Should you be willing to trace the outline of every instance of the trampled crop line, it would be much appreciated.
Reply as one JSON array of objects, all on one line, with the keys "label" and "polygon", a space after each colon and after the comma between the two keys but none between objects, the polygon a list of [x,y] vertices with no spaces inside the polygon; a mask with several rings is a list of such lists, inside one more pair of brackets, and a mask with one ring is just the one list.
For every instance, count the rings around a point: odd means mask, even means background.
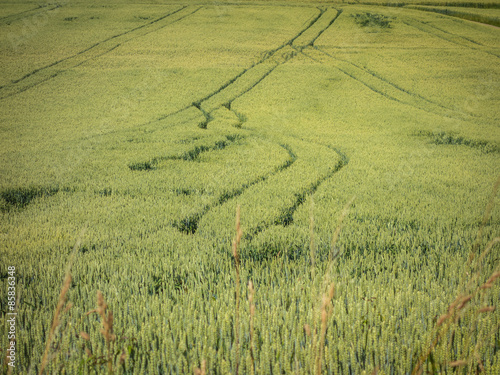
[{"label": "trampled crop line", "polygon": [[[290,46],[295,49],[293,45],[294,41],[310,28],[322,17],[325,12],[323,9],[318,9],[319,13],[309,23],[306,28],[303,29],[293,37],[286,43],[273,50],[269,51],[261,60],[239,73],[213,92],[192,104],[202,112],[206,120],[202,125],[202,127],[206,128],[208,124],[213,118],[211,115],[211,111],[206,111],[202,109],[202,104],[223,91],[233,84],[247,72],[270,59],[280,50],[288,46]],[[249,87],[243,90],[224,103],[231,111],[231,104],[232,102],[250,91],[254,88],[275,70],[279,66],[294,57],[293,56],[285,56],[282,61],[278,62],[259,78]],[[313,43],[321,33],[325,31],[335,20],[338,16],[338,14],[333,18],[325,28],[323,28],[309,44]]]},{"label": "trampled crop line", "polygon": [[[319,179],[314,183],[312,184],[310,188],[297,195],[297,199],[295,203],[289,210],[286,214],[289,221],[281,223],[285,226],[287,226],[293,223],[293,215],[298,208],[305,202],[307,196],[313,195],[321,184],[328,179],[338,172],[343,168],[348,165],[349,161],[349,157],[338,149],[332,146],[323,144],[318,142],[314,142],[301,138],[297,138],[304,142],[315,143],[319,145],[324,146],[332,150],[340,156],[340,160],[336,167],[331,172]],[[279,225],[280,223],[275,222],[275,225]]]},{"label": "trampled crop line", "polygon": [[[10,84],[5,85],[0,88],[0,90],[11,89],[12,92],[0,96],[0,100],[16,95],[47,81],[47,79],[41,78],[41,80],[21,88],[16,89],[16,85],[31,77],[32,77],[53,67],[81,56],[117,38],[130,34],[146,27],[151,26],[187,8],[189,6],[183,6],[167,14],[152,21],[131,29],[119,34],[112,36],[94,44],[89,47],[74,54],[53,62],[45,66],[36,69],[17,79],[12,80]],[[122,43],[118,42],[118,43],[97,56],[92,56],[82,62],[77,63],[75,66],[81,65],[83,62],[88,61],[109,52],[118,47]],[[57,71],[50,75],[50,78],[53,78],[67,69],[68,68]],[[191,14],[199,10],[199,8],[192,12]],[[159,28],[160,29],[166,26],[166,25]],[[149,34],[147,33],[140,36]],[[134,38],[124,41],[125,42]]]},{"label": "trampled crop line", "polygon": [[[459,35],[451,33],[432,24],[428,23],[426,25],[437,30],[438,30],[443,33],[451,35],[453,37],[463,39],[469,42],[480,46],[484,46],[484,45],[469,38]],[[454,20],[452,21],[457,21],[455,20]]]},{"label": "trampled crop line", "polygon": [[206,129],[209,122],[213,120],[211,113],[205,111],[201,105],[200,101],[195,103],[193,103],[193,106],[197,108],[202,113],[205,118],[205,121],[198,126],[201,128]]},{"label": "trampled crop line", "polygon": [[336,9],[337,13],[335,17],[331,20],[327,26],[319,32],[317,36],[309,43],[310,46],[314,46],[314,44],[319,37],[335,22],[342,13],[344,11],[341,9]]},{"label": "trampled crop line", "polygon": [[292,58],[293,57],[286,57],[284,62],[280,62],[275,65],[262,75],[254,84],[240,92],[228,101],[227,104],[228,105],[230,110],[232,110],[231,105],[234,101],[250,91],[254,88],[273,72],[277,67],[283,64]]},{"label": "trampled crop line", "polygon": [[[240,91],[227,100],[223,100],[219,105],[225,107],[234,113],[236,117],[241,118],[238,114],[231,106],[234,101],[249,92],[253,89],[267,77],[279,66],[285,63],[295,56],[291,53],[290,55],[282,56],[282,60],[277,62],[267,70],[259,77],[249,86],[240,90]],[[210,108],[206,110],[203,109],[202,104],[203,102],[193,103],[193,105],[201,111],[207,120],[200,126],[206,128],[207,124],[215,118],[212,117],[212,113],[216,108]],[[217,96],[218,94],[222,94],[223,90],[222,90],[217,93],[209,98],[204,101],[206,101]],[[245,72],[246,74],[252,69],[263,64],[263,63],[256,65]],[[266,59],[270,59],[272,55],[268,55]]]},{"label": "trampled crop line", "polygon": [[[398,99],[391,96],[383,92],[378,90],[372,86],[363,81],[357,77],[354,76],[348,72],[339,67],[336,67],[337,69],[346,75],[355,80],[361,83],[376,93],[385,97],[391,100],[401,104],[408,104],[398,100]],[[316,47],[314,47],[317,51],[321,52],[326,55],[335,60],[339,61],[340,60],[336,58],[324,51]]]},{"label": "trampled crop line", "polygon": [[[380,76],[376,73],[364,67],[359,66],[359,65],[352,62],[344,59],[336,58],[330,55],[331,57],[344,62],[364,71],[377,79],[382,81],[392,86],[396,89],[402,92],[402,93],[410,95],[422,100],[430,104],[435,105],[449,111],[453,111],[453,110],[442,105],[438,103],[428,99],[418,94],[405,89],[384,78]],[[329,54],[325,52],[314,46],[314,48],[321,52],[329,55]]]},{"label": "trampled crop line", "polygon": [[[426,24],[420,21],[413,19],[401,21],[408,26],[412,27],[446,41],[455,44],[459,46],[468,48],[473,50],[478,51],[500,58],[500,56],[496,54],[486,50],[472,46],[468,44],[473,42],[460,36],[450,33],[444,31],[438,28],[431,25]],[[460,42],[455,39],[460,38],[469,42],[470,43]],[[439,32],[434,32],[428,29],[434,29]],[[451,36],[443,35],[443,34],[448,34]]]},{"label": "trampled crop line", "polygon": [[59,4],[51,8],[47,8],[48,6],[49,5],[40,6],[14,14],[8,15],[9,16],[0,17],[0,22],[4,22],[7,23],[16,21],[17,19],[21,19],[30,16],[25,14],[33,12],[36,14],[40,12],[46,12],[57,9],[63,7],[61,6],[63,5]]},{"label": "trampled crop line", "polygon": [[231,199],[241,195],[249,188],[257,184],[265,181],[270,177],[287,169],[296,161],[297,157],[291,148],[287,145],[280,144],[280,146],[288,152],[289,156],[285,163],[282,164],[275,168],[275,170],[265,175],[261,176],[246,184],[244,184],[239,188],[230,192],[225,192],[219,197],[218,201],[210,205],[206,205],[197,213],[173,223],[173,227],[186,234],[195,234],[198,228],[199,222],[205,214],[214,208],[223,204]]},{"label": "trampled crop line", "polygon": [[[348,157],[332,147],[318,144],[322,147],[318,150],[319,158],[309,154],[313,142],[301,140],[297,137],[293,137],[300,141],[297,145],[300,152],[296,155],[285,143],[281,136],[273,142],[279,143],[290,151],[299,163],[293,163],[294,169],[282,170],[278,174],[271,176],[264,185],[252,188],[244,192],[241,203],[248,209],[257,213],[269,204],[273,206],[274,214],[263,218],[257,216],[250,220],[251,222],[246,224],[245,239],[252,240],[255,235],[271,227],[278,225],[286,226],[293,223],[293,216],[295,212],[310,194],[314,194],[322,183],[331,177],[349,162]],[[225,201],[225,207],[218,208],[219,204],[214,206],[215,212],[205,212],[209,216],[202,219],[198,229],[202,235],[207,235],[214,230],[210,224],[220,213],[225,223],[231,221],[231,216],[226,208],[234,203]],[[252,194],[262,194],[265,198],[259,202],[257,207],[252,208]],[[318,167],[315,176],[304,181],[299,176],[308,171],[314,171]],[[290,187],[286,186],[284,190],[280,187],[281,181],[287,181],[292,184]],[[276,201],[276,195],[283,197]],[[289,163],[288,167],[293,165]],[[306,153],[301,156],[302,152]],[[261,136],[265,136],[264,132]]]},{"label": "trampled crop line", "polygon": [[[10,94],[3,96],[5,97],[0,97],[0,100],[15,95],[19,94],[28,90],[32,88],[50,80],[56,77],[61,73],[64,71],[57,71],[59,72],[55,72],[47,77],[44,78],[29,85],[27,85],[20,89]],[[77,67],[88,61],[99,57],[112,51],[120,46],[122,44],[117,44],[108,50],[104,52],[89,58],[73,66],[73,67]],[[0,86],[0,90],[1,89],[6,86]],[[17,82],[12,81],[15,83]]]},{"label": "trampled crop line", "polygon": [[267,52],[264,57],[257,62],[252,64],[250,67],[246,68],[223,84],[217,89],[195,102],[200,104],[214,96],[228,87],[248,71],[258,65],[261,64],[270,58],[274,54],[288,45],[291,45],[295,39],[296,39],[301,35],[308,29],[318,20],[322,13],[321,13],[311,21],[308,26],[303,29],[297,34],[293,37],[287,42],[281,45],[274,49]]},{"label": "trampled crop line", "polygon": [[299,48],[295,46],[292,46],[293,49],[305,57],[318,63],[320,63],[322,62],[316,59],[311,56],[308,55],[303,52],[303,48]]},{"label": "trampled crop line", "polygon": [[329,148],[339,155],[340,160],[336,166],[330,171],[316,180],[308,187],[299,193],[295,194],[296,198],[295,202],[290,206],[282,210],[282,213],[277,217],[273,223],[269,223],[260,226],[247,233],[244,238],[251,241],[253,237],[273,226],[277,226],[281,225],[285,227],[291,225],[294,220],[293,215],[302,204],[306,201],[307,197],[312,195],[316,192],[320,185],[333,176],[349,163],[349,158],[338,149],[328,145],[324,145],[320,143],[302,139],[303,138],[293,137],[299,139],[304,142],[313,143]]},{"label": "trampled crop line", "polygon": [[245,69],[224,84],[217,90],[199,100],[198,102],[201,103],[209,99],[228,87],[229,85],[233,84],[236,80],[242,76],[248,71],[253,68],[271,58],[275,53],[289,45],[290,45],[301,35],[316,23],[321,16],[325,12],[320,10],[320,13],[310,22],[308,26],[303,29],[293,37],[287,42],[274,49],[267,52],[266,55],[257,62],[253,64],[248,68]]},{"label": "trampled crop line", "polygon": [[87,48],[72,55],[56,61],[46,66],[36,69],[29,73],[16,80],[12,80],[13,83],[17,83],[29,77],[38,72],[51,67],[67,60],[74,58],[87,52],[102,44],[119,37],[133,32],[140,29],[158,22],[163,19],[172,15],[186,8],[188,6],[184,6],[170,13],[152,21],[143,25],[137,27],[116,35],[112,36],[94,44]]},{"label": "trampled crop line", "polygon": [[[397,85],[393,84],[371,72],[357,66],[357,65],[345,60],[339,59],[326,52],[321,49],[314,46],[313,48],[334,60],[348,64],[356,69],[368,74],[376,79],[380,83],[383,85],[388,85],[397,90],[397,92],[405,96],[410,97],[405,100],[400,99],[392,95],[385,92],[371,84],[351,73],[339,66],[334,66],[341,72],[355,80],[361,83],[374,92],[400,104],[408,105],[420,110],[433,114],[441,116],[458,118],[462,118],[456,114],[453,114],[454,111],[417,95],[400,88]],[[421,100],[436,107],[435,110],[428,109],[425,105],[419,105],[409,98],[414,98],[418,100]],[[448,113],[442,113],[442,110],[446,110]]]},{"label": "trampled crop line", "polygon": [[[500,23],[491,18],[481,16],[476,18],[473,13],[467,13],[467,7],[464,8],[464,12],[460,11],[451,11],[447,8],[442,9],[434,8],[422,8],[417,5],[415,6],[411,6],[407,9],[417,10],[425,12],[429,12],[441,14],[446,16],[450,19],[463,25],[464,24],[463,20],[481,24],[485,26],[493,26],[500,27]],[[491,3],[491,5],[497,5],[493,7],[498,9],[499,5]]]},{"label": "trampled crop line", "polygon": [[[192,12],[181,17],[173,21],[169,24],[167,25],[171,25],[180,21],[196,13],[204,7],[202,6],[200,6]],[[159,30],[167,26],[166,24],[158,29]],[[157,31],[156,29],[155,31]]]},{"label": "trampled crop line", "polygon": [[[229,194],[223,194],[224,199],[220,199],[216,204],[204,207],[202,211],[174,223],[174,227],[185,233],[193,234],[197,231],[199,223],[203,216],[208,213],[211,209],[221,205],[230,199],[240,195],[247,189],[257,183],[264,181],[272,175],[283,171],[294,163],[297,157],[289,147],[285,145],[280,145],[289,151],[290,158],[288,162],[281,166],[273,173],[264,178],[260,178]],[[286,44],[269,53],[260,61],[236,76],[217,91],[192,104],[202,112],[206,119],[205,126],[212,119],[211,113],[203,109],[202,104],[220,93],[234,83],[247,72],[258,65],[271,58],[276,52],[288,45],[296,51],[298,47],[294,45],[294,41],[317,22],[326,11],[322,9],[318,9],[320,13],[309,24],[305,29],[300,32]],[[338,164],[334,169],[317,180],[305,190],[298,194],[296,200],[292,206],[285,208],[282,214],[278,217],[274,223],[270,222],[268,225],[274,225],[279,222],[285,225],[289,225],[293,220],[293,214],[308,194],[314,193],[321,183],[330,177],[346,164],[348,160],[343,154]],[[284,57],[258,78],[253,84],[239,92],[221,105],[234,112],[237,117],[238,115],[231,107],[232,102],[249,92],[267,77],[279,66],[285,63],[294,57],[293,53]],[[306,44],[311,46],[323,32],[331,26],[340,14],[337,12],[330,22],[317,33],[314,38]],[[260,227],[255,229],[257,233],[265,229]]]},{"label": "trampled crop line", "polygon": [[327,10],[321,9],[317,9],[319,10],[319,14],[311,21],[307,27],[300,32],[290,40],[288,42],[286,45],[290,45],[290,47],[297,38],[298,38],[305,32],[315,24],[321,17],[325,12]]},{"label": "trampled crop line", "polygon": [[[320,10],[319,14],[304,28],[290,39],[274,49],[267,51],[265,55],[258,61],[254,63],[237,74],[224,83],[212,92],[197,100],[173,112],[167,114],[161,115],[155,119],[139,124],[127,129],[128,130],[139,127],[153,124],[153,123],[164,120],[172,116],[176,115],[193,107],[200,109],[196,106],[201,106],[201,104],[224,90],[234,83],[247,72],[258,65],[263,63],[271,58],[274,54],[287,46],[291,45],[295,40],[317,22],[323,12]],[[202,113],[206,120],[209,120],[206,115]],[[226,103],[229,107],[230,110],[230,103]],[[102,136],[107,134],[101,134],[98,136]],[[111,132],[116,134],[116,131]],[[183,9],[182,7],[179,11]],[[208,121],[205,123],[208,124]]]},{"label": "trampled crop line", "polygon": [[226,140],[220,140],[216,142],[212,146],[200,145],[190,150],[186,151],[179,155],[173,155],[156,157],[145,162],[134,163],[129,165],[129,169],[135,171],[145,171],[156,170],[155,166],[161,161],[174,160],[182,160],[191,161],[196,160],[201,153],[214,150],[221,150],[233,143],[237,139],[241,139],[245,136],[240,136],[236,137],[226,136]]},{"label": "trampled crop line", "polygon": [[[232,80],[230,84],[226,85],[223,89],[219,90],[211,95],[204,98],[198,102],[196,107],[201,110],[201,104],[220,93],[231,84],[235,83],[235,81],[256,66],[261,64],[275,55],[277,51],[288,46],[301,53],[301,48],[294,45],[294,42],[308,30],[316,24],[326,12],[326,10],[318,8],[319,14],[311,20],[306,28],[301,31],[284,45],[275,50],[270,53],[267,53],[265,57],[259,62],[246,70]],[[232,110],[231,107],[232,102],[244,95],[253,89],[275,70],[279,66],[285,63],[295,56],[292,54],[283,57],[282,61],[278,62],[266,72],[249,87],[241,91],[230,99],[225,104],[228,109]],[[307,45],[313,45],[317,38],[331,26],[342,12],[337,10],[336,14],[325,27],[320,30],[314,38],[307,43]],[[214,118],[211,118],[211,112],[202,111],[207,120],[204,124],[205,126]],[[237,113],[235,113],[236,117]]]}]

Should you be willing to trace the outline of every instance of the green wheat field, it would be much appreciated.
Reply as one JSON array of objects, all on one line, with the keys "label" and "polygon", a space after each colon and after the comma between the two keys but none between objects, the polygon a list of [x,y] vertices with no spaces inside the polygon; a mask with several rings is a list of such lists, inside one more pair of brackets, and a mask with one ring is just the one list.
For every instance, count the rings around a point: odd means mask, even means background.
[{"label": "green wheat field", "polygon": [[[0,374],[500,374],[500,1],[336,1],[0,0]],[[15,311],[15,340],[9,337],[11,312]]]}]

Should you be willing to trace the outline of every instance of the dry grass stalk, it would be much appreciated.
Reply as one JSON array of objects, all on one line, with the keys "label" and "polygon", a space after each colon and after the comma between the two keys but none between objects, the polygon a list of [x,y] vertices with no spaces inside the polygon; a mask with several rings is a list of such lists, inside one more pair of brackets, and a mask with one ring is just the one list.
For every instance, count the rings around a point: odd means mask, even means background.
[{"label": "dry grass stalk", "polygon": [[113,374],[113,356],[114,344],[116,337],[113,332],[113,316],[112,311],[108,309],[108,305],[107,305],[101,292],[97,290],[97,301],[98,307],[95,311],[100,315],[103,327],[101,330],[101,334],[102,334],[105,340],[107,348],[108,358],[107,362],[108,364],[108,374]]},{"label": "dry grass stalk", "polygon": [[461,360],[456,360],[458,361],[450,362],[449,365],[451,367],[458,367],[467,365],[467,361]]},{"label": "dry grass stalk", "polygon": [[235,374],[237,375],[239,370],[239,314],[240,292],[240,260],[238,252],[238,248],[241,240],[242,234],[240,223],[240,207],[238,204],[236,211],[236,235],[233,241],[233,253],[235,264],[236,278],[235,282],[236,286],[236,300],[235,323],[235,343],[236,347],[235,360]]},{"label": "dry grass stalk", "polygon": [[[317,338],[316,328],[311,329],[308,325],[304,326],[307,335],[312,337],[312,358],[314,358],[314,363],[312,369],[317,374],[321,374],[321,369],[324,351],[324,346],[327,328],[327,321],[332,312],[330,307],[334,294],[334,285],[332,282],[328,289],[328,293],[323,296],[319,310],[315,308],[314,311],[319,311],[320,331]],[[342,229],[342,222],[347,215],[352,204],[356,196],[353,196],[345,206],[338,220],[337,227],[334,233],[331,244],[331,248],[329,256],[329,264],[323,279],[323,290],[326,288],[330,278],[333,261],[341,254],[338,250],[334,255],[334,251]],[[311,198],[310,226],[311,238],[311,259],[313,264],[312,276],[314,281],[314,255],[315,251],[314,246],[314,231],[313,202]],[[313,328],[317,326],[317,315],[315,316]]]},{"label": "dry grass stalk", "polygon": [[486,306],[488,307],[484,307],[478,310],[479,314],[480,313],[492,312],[495,311],[496,307],[494,306]]},{"label": "dry grass stalk", "polygon": [[422,366],[437,346],[441,340],[452,328],[457,321],[466,306],[476,293],[476,291],[473,295],[463,296],[458,296],[452,304],[448,308],[448,313],[441,316],[436,323],[436,331],[435,336],[426,352],[421,355],[415,367],[412,372],[412,375],[420,373]]},{"label": "dry grass stalk", "polygon": [[45,349],[42,359],[39,375],[43,374],[44,371],[48,363],[49,352],[50,350],[56,329],[59,325],[61,316],[71,308],[72,304],[69,304],[63,312],[63,308],[66,303],[66,296],[69,289],[71,285],[72,278],[71,273],[71,268],[74,261],[75,255],[81,244],[82,239],[84,234],[86,230],[86,227],[84,227],[81,232],[79,237],[76,242],[71,254],[70,259],[68,263],[63,283],[56,308],[54,313],[54,317],[49,331]]},{"label": "dry grass stalk", "polygon": [[309,324],[304,324],[304,328],[303,326],[305,332],[308,337],[311,337],[311,329]]},{"label": "dry grass stalk", "polygon": [[490,219],[492,210],[494,205],[494,201],[500,186],[500,175],[493,188],[492,193],[490,199],[487,204],[483,218],[482,222],[478,231],[478,235],[476,241],[473,246],[471,252],[469,256],[469,265],[473,260],[478,250],[481,245],[481,242],[484,228],[489,219]]},{"label": "dry grass stalk", "polygon": [[314,227],[314,201],[312,197],[311,196],[310,215],[310,247],[311,269],[311,276],[313,280],[314,278],[315,255],[315,250]]},{"label": "dry grass stalk", "polygon": [[327,295],[324,294],[321,309],[321,331],[319,347],[318,352],[316,359],[316,374],[319,375],[321,374],[322,361],[323,357],[327,326],[328,319],[332,312],[330,306],[331,306],[331,302],[333,298],[335,290],[334,283],[331,283],[329,290]]},{"label": "dry grass stalk", "polygon": [[[485,258],[490,252],[496,244],[500,243],[500,237],[495,238],[487,244],[484,250],[476,257],[482,238],[483,229],[490,218],[495,199],[500,183],[500,177],[495,184],[493,190],[492,195],[487,205],[481,225],[478,231],[478,235],[476,240],[469,255],[468,266],[473,269],[471,277],[467,272],[468,281],[463,290],[469,294],[465,295],[458,295],[453,303],[448,308],[448,312],[444,314],[438,319],[433,334],[434,338],[432,339],[427,351],[420,356],[411,374],[413,375],[421,373],[423,365],[437,346],[442,338],[451,330],[453,336],[455,330],[455,324],[458,324],[459,318],[468,310],[472,310],[466,308],[470,301],[475,297],[483,290],[489,289],[493,286],[493,282],[500,277],[500,273],[497,268],[484,284],[474,287],[482,275],[482,266]],[[481,342],[479,338],[473,355],[482,372],[484,367],[478,353]],[[495,306],[489,306],[473,311],[473,319],[477,317],[479,313],[494,311]],[[449,363],[461,364],[464,360]],[[467,340],[471,337],[468,335]]]},{"label": "dry grass stalk", "polygon": [[[313,197],[311,197],[310,212],[310,248],[311,270],[311,280],[312,286],[311,290],[312,294],[312,300],[314,301],[316,294],[314,286],[315,280],[315,254],[316,252],[314,234],[314,202]],[[316,312],[316,308],[313,311],[313,329],[308,329],[308,335],[312,337],[311,354],[311,358],[316,358],[316,340],[317,342],[316,333],[316,319],[317,321]],[[314,366],[314,362],[311,368],[311,372],[313,372]]]},{"label": "dry grass stalk", "polygon": [[201,364],[201,368],[195,368],[194,371],[194,375],[206,375],[206,360],[202,360]]},{"label": "dry grass stalk", "polygon": [[254,289],[252,281],[250,280],[248,285],[249,295],[248,300],[249,298],[250,316],[250,350],[251,370],[251,374],[255,374],[254,361],[254,346],[253,342],[254,338],[254,329],[253,320],[255,313],[254,293]]},{"label": "dry grass stalk", "polygon": [[331,245],[331,249],[329,257],[330,262],[331,261],[338,257],[341,253],[339,251],[335,252],[336,246],[336,244],[340,235],[342,228],[342,224],[344,219],[347,215],[349,212],[350,208],[353,203],[355,199],[354,195],[350,200],[345,206],[338,220],[337,227],[332,238]]},{"label": "dry grass stalk", "polygon": [[123,351],[119,358],[119,363],[122,367],[125,363],[126,357],[126,355],[125,351]]},{"label": "dry grass stalk", "polygon": [[70,273],[67,273],[65,277],[64,281],[59,297],[57,306],[55,311],[54,316],[51,327],[49,331],[49,335],[47,340],[45,349],[39,374],[43,374],[43,372],[48,362],[48,357],[53,338],[55,331],[58,326],[60,322],[61,312],[66,302],[66,295],[71,285],[72,278]]},{"label": "dry grass stalk", "polygon": [[5,351],[4,362],[3,369],[3,373],[10,375],[12,371],[11,369],[12,367],[8,365],[9,360],[8,359],[9,351],[8,353],[6,349]]},{"label": "dry grass stalk", "polygon": [[[102,328],[100,331],[104,338],[106,343],[107,355],[107,360],[108,374],[113,374],[113,361],[116,337],[113,331],[113,326],[114,320],[112,312],[108,307],[103,295],[100,291],[97,291],[97,303],[98,307],[86,313],[85,317],[93,313],[97,313],[101,317]],[[86,340],[90,340],[90,336],[84,332],[80,332],[79,336]],[[123,352],[119,359],[119,363],[124,363],[126,356],[124,352]],[[85,347],[85,350],[88,356],[92,358],[92,353],[89,349]]]}]

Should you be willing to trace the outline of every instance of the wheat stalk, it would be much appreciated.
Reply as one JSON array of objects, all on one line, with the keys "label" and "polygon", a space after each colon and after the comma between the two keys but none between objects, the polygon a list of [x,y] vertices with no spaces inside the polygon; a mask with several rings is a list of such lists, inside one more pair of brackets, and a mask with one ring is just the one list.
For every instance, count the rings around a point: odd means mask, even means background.
[{"label": "wheat stalk", "polygon": [[233,241],[233,254],[235,265],[236,281],[235,279],[236,289],[236,300],[235,323],[235,344],[236,348],[235,359],[235,374],[237,375],[239,370],[239,314],[240,292],[240,260],[238,252],[238,248],[241,240],[242,235],[242,231],[240,225],[240,206],[238,205],[236,209],[236,235]]},{"label": "wheat stalk", "polygon": [[[493,188],[492,194],[487,204],[481,225],[479,229],[476,241],[472,247],[468,261],[468,266],[475,270],[469,278],[469,280],[463,289],[465,293],[460,292],[453,302],[449,305],[447,313],[440,316],[431,335],[432,338],[427,350],[419,358],[411,374],[415,375],[421,372],[421,367],[430,356],[441,340],[451,329],[457,324],[458,320],[464,313],[471,300],[479,293],[492,287],[495,280],[500,277],[500,273],[497,268],[485,283],[475,288],[472,287],[481,277],[483,260],[496,244],[500,243],[500,237],[495,238],[487,244],[484,250],[476,257],[482,238],[483,229],[490,218],[494,203],[500,184],[500,177],[496,182]],[[495,306],[486,306],[473,312],[476,321],[479,313],[484,313],[494,311]],[[483,369],[483,365],[477,353],[480,343],[480,339],[474,349],[474,356],[480,368]],[[463,359],[449,363],[449,366],[458,367],[463,365],[464,360]],[[472,335],[466,337],[467,344]],[[474,259],[477,262],[473,263]]]},{"label": "wheat stalk", "polygon": [[248,286],[249,294],[248,301],[249,299],[250,313],[250,350],[251,370],[251,374],[253,375],[255,373],[254,362],[254,346],[253,342],[254,336],[254,331],[253,318],[255,314],[254,291],[254,289],[252,281],[250,279]]},{"label": "wheat stalk", "polygon": [[42,375],[48,363],[48,358],[50,349],[53,339],[55,331],[59,324],[60,320],[61,312],[66,302],[66,296],[69,289],[71,285],[72,278],[71,273],[71,268],[74,261],[75,255],[81,244],[82,239],[84,234],[86,230],[86,227],[84,227],[81,232],[79,237],[76,242],[72,251],[67,267],[63,283],[56,308],[54,313],[54,317],[49,331],[44,353],[42,359],[39,375]]},{"label": "wheat stalk", "polygon": [[333,298],[335,290],[334,283],[331,283],[328,294],[324,294],[321,309],[321,330],[319,347],[318,352],[316,359],[316,375],[320,375],[321,373],[322,361],[323,357],[326,334],[327,328],[327,322],[332,310],[328,308]]}]

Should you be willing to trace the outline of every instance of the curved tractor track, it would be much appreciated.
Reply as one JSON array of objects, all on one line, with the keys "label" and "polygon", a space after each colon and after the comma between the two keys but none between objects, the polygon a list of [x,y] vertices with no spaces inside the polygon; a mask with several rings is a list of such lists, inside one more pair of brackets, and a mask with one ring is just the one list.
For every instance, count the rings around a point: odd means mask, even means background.
[{"label": "curved tractor track", "polygon": [[[220,197],[213,203],[200,208],[198,212],[177,220],[172,225],[182,233],[221,238],[229,238],[232,234],[232,224],[234,220],[234,205],[241,204],[243,214],[247,220],[245,227],[246,238],[250,240],[259,233],[275,225],[287,226],[293,223],[293,214],[308,197],[315,192],[320,185],[348,163],[348,158],[334,148],[289,136],[274,133],[264,134],[253,133],[247,136],[262,138],[278,144],[288,152],[289,158],[283,164],[276,166],[275,170],[252,181],[242,184],[239,188],[221,193]],[[293,59],[302,49],[312,46],[318,37],[331,26],[341,13],[333,8],[318,9],[318,15],[310,22],[308,26],[287,42],[275,49],[270,51],[259,61],[243,71],[224,84],[219,89],[182,109],[159,119],[164,119],[185,110],[196,108],[205,120],[197,125],[204,129],[236,130],[244,124],[246,117],[235,111],[231,103],[248,93],[280,66]],[[215,148],[208,146],[197,150],[201,153]]]}]

